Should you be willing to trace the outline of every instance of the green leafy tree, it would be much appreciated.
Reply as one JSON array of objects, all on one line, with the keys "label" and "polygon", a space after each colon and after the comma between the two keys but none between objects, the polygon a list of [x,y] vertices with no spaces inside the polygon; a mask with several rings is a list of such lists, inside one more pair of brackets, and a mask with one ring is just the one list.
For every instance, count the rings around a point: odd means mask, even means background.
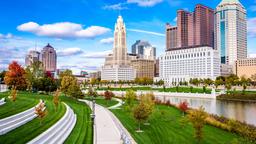
[{"label": "green leafy tree", "polygon": [[82,93],[79,85],[76,78],[73,77],[71,81],[70,80],[70,85],[68,87],[67,91],[67,95],[76,99],[81,98],[83,98],[83,94]]},{"label": "green leafy tree", "polygon": [[188,117],[189,120],[192,124],[195,131],[195,138],[200,142],[202,140],[203,136],[203,128],[205,124],[205,121],[207,117],[207,113],[205,112],[203,107],[202,106],[197,110],[193,110],[189,112]]},{"label": "green leafy tree", "polygon": [[60,90],[58,88],[53,96],[53,102],[55,107],[55,111],[57,111],[59,103]]},{"label": "green leafy tree", "polygon": [[256,74],[253,74],[251,77],[252,83],[253,81],[253,85],[255,88],[256,84]]},{"label": "green leafy tree", "polygon": [[6,71],[2,71],[1,73],[0,71],[0,82],[3,82],[4,80],[5,74],[6,76]]},{"label": "green leafy tree", "polygon": [[125,98],[125,104],[128,110],[131,110],[134,105],[136,98],[137,97],[135,92],[133,90],[129,89],[130,90],[126,91]]},{"label": "green leafy tree", "polygon": [[74,77],[72,76],[65,76],[62,78],[61,85],[61,91],[66,95],[67,95],[69,88],[72,84],[72,82],[74,79]]},{"label": "green leafy tree", "polygon": [[142,102],[134,108],[133,112],[133,116],[138,123],[138,131],[141,131],[141,126],[140,128],[141,123],[145,122],[149,117],[150,113],[150,109],[148,107],[145,103]]}]

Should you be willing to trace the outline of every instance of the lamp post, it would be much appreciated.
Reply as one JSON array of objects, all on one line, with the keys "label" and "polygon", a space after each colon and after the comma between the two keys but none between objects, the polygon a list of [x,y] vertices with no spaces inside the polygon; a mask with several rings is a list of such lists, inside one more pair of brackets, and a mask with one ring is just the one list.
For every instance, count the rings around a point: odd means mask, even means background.
[{"label": "lamp post", "polygon": [[91,91],[90,89],[91,92],[90,92],[92,104],[92,112],[90,116],[91,116],[91,119],[93,123],[93,126],[95,124],[94,119],[95,121],[95,91],[93,87],[90,87]]}]

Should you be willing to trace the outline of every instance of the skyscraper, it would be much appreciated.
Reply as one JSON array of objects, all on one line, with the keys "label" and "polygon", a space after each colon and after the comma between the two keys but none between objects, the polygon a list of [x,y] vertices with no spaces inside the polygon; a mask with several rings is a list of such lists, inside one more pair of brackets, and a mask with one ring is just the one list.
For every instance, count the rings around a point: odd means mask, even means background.
[{"label": "skyscraper", "polygon": [[168,22],[166,25],[166,49],[169,50],[175,48],[177,48],[177,26],[171,26]]},{"label": "skyscraper", "polygon": [[117,81],[121,80],[125,81],[130,80],[134,80],[136,76],[136,72],[134,68],[132,68],[129,64],[128,58],[130,58],[128,54],[127,55],[126,36],[126,30],[125,25],[121,16],[118,16],[117,23],[116,21],[114,35],[113,53],[111,56],[111,54],[106,57],[105,64],[102,68],[101,71],[101,78],[102,80]]},{"label": "skyscraper", "polygon": [[194,45],[199,46],[207,46],[214,47],[214,10],[208,7],[204,6],[200,4],[197,4],[195,8],[194,15]]},{"label": "skyscraper", "polygon": [[113,63],[117,65],[126,65],[127,63],[127,54],[126,37],[126,30],[125,25],[121,16],[118,16],[117,23],[115,25],[114,38],[113,59]]},{"label": "skyscraper", "polygon": [[231,65],[235,66],[235,61],[238,60],[243,59],[247,57],[247,30],[246,11],[242,4],[237,0],[222,0],[218,6],[217,7],[215,13],[215,21],[216,21],[215,25],[216,43],[215,47],[220,51],[221,63],[224,64]]},{"label": "skyscraper", "polygon": [[137,40],[132,46],[132,54],[134,54],[138,55],[139,58],[145,59],[149,59],[154,60],[156,56],[156,49],[157,48],[153,47],[152,46],[149,42],[140,40]]},{"label": "skyscraper", "polygon": [[57,56],[56,52],[53,47],[49,44],[46,46],[45,46],[41,52],[41,59],[44,66],[44,70],[47,71],[53,72],[56,71],[57,61]]},{"label": "skyscraper", "polygon": [[40,61],[40,52],[39,52],[35,50],[33,50],[29,51],[29,52],[26,56],[25,61],[25,65],[28,66],[37,61]]},{"label": "skyscraper", "polygon": [[168,23],[166,26],[166,46],[167,50],[171,50],[176,48],[183,48],[197,46],[197,47],[204,46],[214,47],[214,10],[210,8],[200,4],[197,4],[195,8],[194,12],[191,12],[183,10],[178,10],[177,13],[177,27],[171,27]]}]

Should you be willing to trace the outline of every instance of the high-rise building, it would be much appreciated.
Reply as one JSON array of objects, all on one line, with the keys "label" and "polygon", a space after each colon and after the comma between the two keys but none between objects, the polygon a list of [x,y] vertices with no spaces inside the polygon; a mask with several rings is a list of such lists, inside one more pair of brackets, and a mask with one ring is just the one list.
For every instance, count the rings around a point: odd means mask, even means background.
[{"label": "high-rise building", "polygon": [[196,5],[194,13],[194,45],[197,46],[207,46],[214,47],[214,10],[210,8],[200,4]]},{"label": "high-rise building", "polygon": [[117,20],[117,23],[115,24],[114,39],[113,57],[113,61],[115,65],[126,65],[127,63],[127,54],[126,37],[126,29],[125,25],[121,16],[119,16]]},{"label": "high-rise building", "polygon": [[171,26],[168,22],[166,25],[166,49],[169,50],[175,48],[177,48],[177,26]]},{"label": "high-rise building", "polygon": [[156,55],[156,48],[151,46],[151,44],[149,42],[140,40],[137,40],[132,46],[132,54],[137,54],[139,58],[146,59],[151,59],[151,60],[155,59]]},{"label": "high-rise building", "polygon": [[39,52],[35,50],[33,50],[29,51],[29,52],[26,56],[25,61],[25,65],[28,66],[35,62],[40,61],[40,52]]},{"label": "high-rise building", "polygon": [[47,71],[54,72],[56,71],[57,63],[57,55],[55,49],[49,44],[46,46],[45,46],[41,52],[41,60],[44,66],[44,70]]},{"label": "high-rise building", "polygon": [[246,11],[242,4],[237,0],[222,0],[217,7],[215,11],[215,48],[219,50],[221,59],[221,63],[224,64],[234,66],[237,59],[238,60],[243,59],[247,57],[247,30]]},{"label": "high-rise building", "polygon": [[206,46],[214,47],[214,10],[210,8],[200,4],[197,4],[195,8],[194,12],[190,12],[183,10],[178,10],[177,13],[177,27],[173,27],[168,24],[166,26],[166,50],[170,50],[178,48],[195,47]]},{"label": "high-rise building", "polygon": [[115,25],[114,38],[113,54],[108,55],[106,58],[105,65],[102,67],[101,72],[101,78],[102,80],[117,81],[122,80],[126,81],[130,80],[134,80],[136,76],[136,70],[132,67],[130,65],[130,59],[133,59],[134,56],[129,56],[131,55],[127,54],[126,40],[126,30],[125,25],[121,16],[118,16],[118,17],[117,21]]},{"label": "high-rise building", "polygon": [[193,18],[193,13],[187,12],[189,11],[182,10],[178,10],[177,13],[177,47],[182,48],[180,47],[184,47],[193,46],[194,42],[194,34],[193,29],[194,31]]}]

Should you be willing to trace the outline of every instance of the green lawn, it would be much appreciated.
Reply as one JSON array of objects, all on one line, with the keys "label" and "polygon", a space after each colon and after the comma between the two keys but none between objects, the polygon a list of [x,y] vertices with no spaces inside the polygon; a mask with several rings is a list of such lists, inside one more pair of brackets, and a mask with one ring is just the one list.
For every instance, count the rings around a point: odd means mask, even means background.
[{"label": "green lawn", "polygon": [[[131,89],[135,90],[133,91],[144,90],[150,90],[148,91],[152,90],[155,91],[164,92],[164,89],[163,88],[159,88],[143,87],[131,87],[127,88],[111,88],[108,90],[115,91],[125,91]],[[179,87],[178,90],[178,92],[190,93],[190,87]],[[195,86],[192,90],[192,93],[204,93],[203,89],[201,88],[195,88]],[[172,88],[167,88],[166,87],[165,92],[177,92],[176,87],[170,87]],[[206,90],[205,94],[206,93],[210,94],[211,93],[211,89],[206,89]],[[107,88],[100,88],[97,90],[107,90]]]},{"label": "green lawn", "polygon": [[[186,125],[185,128],[182,128],[179,123],[179,120],[182,116],[180,111],[175,108],[161,105],[158,105],[154,113],[149,120],[150,125],[142,125],[142,130],[145,132],[139,133],[135,132],[137,128],[137,124],[132,117],[131,112],[124,111],[123,109],[117,109],[111,110],[119,119],[131,134],[134,138],[137,143],[142,144],[172,144],[170,143],[177,144],[196,144],[197,142],[194,137],[194,130],[191,124]],[[242,138],[237,135],[212,126],[206,125],[204,128],[204,140],[200,143],[207,144],[229,144],[233,140]]]},{"label": "green lawn", "polygon": [[[43,99],[46,103],[47,109],[47,115],[44,119],[41,126],[38,118],[37,118],[22,126],[4,135],[0,136],[0,143],[6,143],[4,144],[13,143],[25,143],[37,136],[41,133],[48,129],[48,128],[56,123],[65,113],[65,108],[64,104],[59,105],[58,111],[56,113],[54,107],[52,100],[52,96],[35,94],[26,92],[19,92],[17,98],[19,97],[23,99],[23,101],[39,101],[39,99]],[[78,102],[74,99],[62,96],[61,101],[66,103],[67,104],[74,110],[77,115],[77,122],[75,126],[75,127],[70,135],[67,140],[66,143],[92,143],[92,126],[90,121],[89,118],[90,109],[83,103]],[[17,99],[17,104],[22,102]]]},{"label": "green lawn", "polygon": [[[109,100],[111,101],[107,101],[103,98],[105,97],[99,96],[96,98],[96,103],[105,107],[110,107],[115,105],[118,104],[118,101],[117,101],[113,99]],[[91,102],[91,97],[85,97],[86,100],[90,100]]]},{"label": "green lawn", "polygon": [[25,93],[19,93],[19,95],[17,97],[16,102],[11,102],[9,98],[6,98],[9,96],[9,92],[3,92],[5,93],[0,93],[0,99],[4,97],[7,102],[7,103],[3,104],[5,105],[0,106],[0,119],[16,114],[26,110],[33,107],[39,103],[39,99],[29,99],[27,98]]}]

